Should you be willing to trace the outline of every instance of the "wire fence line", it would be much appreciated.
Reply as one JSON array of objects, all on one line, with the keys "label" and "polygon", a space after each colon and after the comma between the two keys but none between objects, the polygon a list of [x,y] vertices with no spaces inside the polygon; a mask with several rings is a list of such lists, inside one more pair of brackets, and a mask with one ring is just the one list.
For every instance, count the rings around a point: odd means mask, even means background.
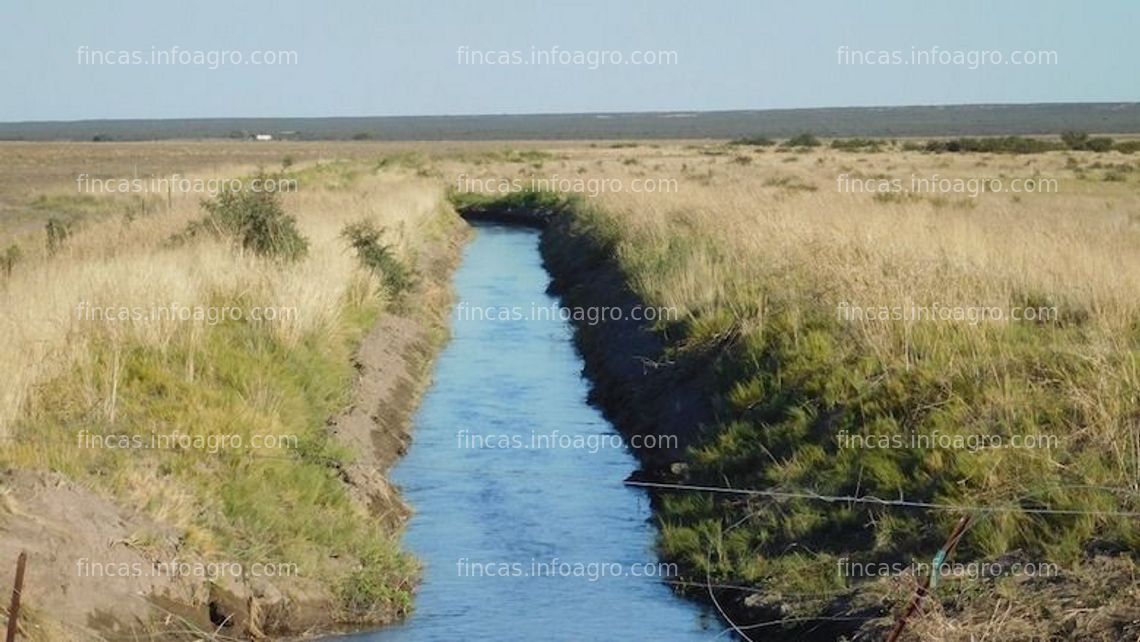
[{"label": "wire fence line", "polygon": [[[1006,505],[954,504],[913,500],[884,498],[871,495],[831,495],[803,489],[748,489],[705,485],[648,481],[627,479],[623,482],[626,486],[665,491],[682,491],[762,497],[774,499],[799,499],[835,503],[858,504],[917,509],[972,512],[981,514],[998,513],[1018,513],[1042,515],[1079,515],[1140,518],[1140,511],[1063,509]],[[250,455],[252,459],[266,459],[288,461],[304,460],[321,462],[336,467],[350,462],[312,454],[289,456],[267,454],[255,448],[233,448],[218,452]],[[1053,484],[1042,487],[1056,489],[1085,489],[1140,496],[1140,488],[1106,486],[1091,484]],[[0,436],[0,441],[21,441],[28,445],[38,442],[45,444],[62,445],[63,441],[46,439],[22,439],[12,436]],[[543,476],[597,483],[597,478],[560,474],[555,471],[545,471]],[[474,470],[431,466],[417,469],[470,475]],[[523,470],[496,469],[494,475],[508,474],[533,478],[533,471]],[[397,462],[397,466],[415,469],[418,468]],[[174,454],[182,449],[168,449]],[[163,449],[141,449],[161,452]],[[132,449],[113,449],[128,452]]]},{"label": "wire fence line", "polygon": [[899,499],[889,499],[866,495],[827,495],[809,491],[781,490],[741,489],[726,487],[631,480],[627,480],[625,485],[662,490],[675,490],[751,496],[761,496],[776,499],[801,499],[821,501],[832,503],[851,503],[926,509],[986,513],[1008,513],[1017,512],[1031,514],[1083,515],[1122,517],[1140,517],[1140,511],[1124,511],[1061,509],[1042,507],[963,505]]}]

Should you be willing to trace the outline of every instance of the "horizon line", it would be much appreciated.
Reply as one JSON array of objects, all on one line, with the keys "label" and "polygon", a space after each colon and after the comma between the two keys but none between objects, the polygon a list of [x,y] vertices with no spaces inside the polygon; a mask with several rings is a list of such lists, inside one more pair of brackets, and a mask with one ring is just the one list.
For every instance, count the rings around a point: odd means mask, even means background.
[{"label": "horizon line", "polygon": [[396,119],[435,118],[468,118],[631,115],[709,114],[870,109],[909,109],[934,108],[1071,106],[1140,105],[1140,100],[1109,100],[1103,101],[1008,102],[904,104],[900,105],[887,105],[879,104],[809,107],[742,108],[710,109],[665,109],[633,111],[518,112],[429,114],[298,116],[188,116],[166,117],[99,117],[72,119],[24,120],[2,120],[0,125],[142,121],[275,120]]}]

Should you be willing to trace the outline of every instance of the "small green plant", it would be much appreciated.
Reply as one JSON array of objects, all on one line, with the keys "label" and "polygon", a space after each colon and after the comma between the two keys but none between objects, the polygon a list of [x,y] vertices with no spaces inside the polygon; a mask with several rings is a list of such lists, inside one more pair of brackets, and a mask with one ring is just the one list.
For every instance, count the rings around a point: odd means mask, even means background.
[{"label": "small green plant", "polygon": [[1072,131],[1066,131],[1061,133],[1060,137],[1065,146],[1069,149],[1074,150],[1085,150],[1089,139],[1089,134],[1084,132]]},{"label": "small green plant", "polygon": [[[308,241],[297,228],[295,218],[284,212],[277,192],[241,189],[223,191],[212,199],[202,202],[207,215],[202,219],[191,224],[184,232],[177,236],[175,240],[186,240],[204,232],[233,239],[244,249],[251,251],[258,255],[288,261],[300,260],[308,253]],[[259,173],[251,185],[264,184],[277,178]]]},{"label": "small green plant", "polygon": [[1060,135],[1061,140],[1065,147],[1071,150],[1081,151],[1105,152],[1113,149],[1114,143],[1113,139],[1106,137],[1090,137],[1086,132],[1066,131]]},{"label": "small green plant", "polygon": [[392,246],[382,243],[381,239],[384,233],[383,228],[377,227],[372,221],[364,219],[347,225],[340,234],[355,251],[358,259],[365,268],[380,278],[390,295],[399,296],[415,285],[414,273],[396,256]]},{"label": "small green plant", "polygon": [[6,278],[10,277],[14,267],[22,259],[22,251],[18,244],[11,244],[0,256],[0,266],[3,270]]},{"label": "small green plant", "polygon": [[856,138],[848,139],[836,139],[831,142],[831,148],[844,151],[860,151],[877,152],[881,150],[884,142],[876,139]]},{"label": "small green plant", "polygon": [[1094,137],[1096,138],[1091,138],[1087,141],[1086,148],[1090,151],[1101,153],[1109,151],[1113,148],[1114,142],[1112,138],[1106,137]]},{"label": "small green plant", "polygon": [[822,143],[811,133],[803,133],[784,142],[782,146],[789,148],[804,148],[817,147]]},{"label": "small green plant", "polygon": [[1003,137],[973,138],[967,137],[953,139],[928,141],[924,147],[924,151],[934,153],[988,153],[1029,154],[1060,150],[1066,147],[1067,143],[1037,138],[1018,136],[1005,136]]},{"label": "small green plant", "polygon": [[776,141],[764,136],[749,136],[736,139],[730,142],[731,145],[745,145],[765,147],[774,145]]},{"label": "small green plant", "polygon": [[56,217],[50,217],[47,221],[45,227],[47,238],[47,248],[50,254],[54,254],[61,248],[72,233],[73,223]]}]

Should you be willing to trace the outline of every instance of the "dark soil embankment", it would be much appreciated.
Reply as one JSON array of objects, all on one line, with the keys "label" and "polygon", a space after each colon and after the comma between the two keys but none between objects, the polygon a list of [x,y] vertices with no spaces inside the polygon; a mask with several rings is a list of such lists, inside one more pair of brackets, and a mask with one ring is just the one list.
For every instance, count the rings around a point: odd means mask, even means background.
[{"label": "dark soil embankment", "polygon": [[656,437],[662,447],[641,449],[637,452],[646,468],[640,475],[651,478],[668,477],[677,470],[687,448],[699,441],[703,427],[711,424],[714,417],[708,387],[714,355],[671,362],[661,336],[635,319],[631,312],[645,306],[629,288],[626,278],[608,248],[599,245],[597,239],[575,231],[570,216],[554,216],[543,230],[541,250],[548,272],[552,275],[551,291],[562,298],[564,306],[573,309],[600,308],[621,313],[607,313],[620,318],[593,324],[582,322],[575,325],[576,343],[584,358],[586,375],[592,384],[591,399],[626,436]]},{"label": "dark soil embankment", "polygon": [[571,203],[539,193],[524,192],[496,200],[480,200],[458,204],[461,215],[468,220],[541,228],[540,252],[552,280],[549,291],[562,299],[563,306],[572,310],[605,310],[604,320],[596,322],[582,321],[574,323],[576,345],[584,357],[585,373],[591,384],[590,401],[598,406],[631,444],[650,444],[635,449],[644,467],[637,477],[658,479],[674,477],[687,449],[699,441],[703,427],[711,424],[714,417],[708,387],[715,351],[680,361],[670,361],[661,335],[645,325],[634,312],[646,306],[628,286],[628,280],[609,249],[596,237],[575,229]]}]

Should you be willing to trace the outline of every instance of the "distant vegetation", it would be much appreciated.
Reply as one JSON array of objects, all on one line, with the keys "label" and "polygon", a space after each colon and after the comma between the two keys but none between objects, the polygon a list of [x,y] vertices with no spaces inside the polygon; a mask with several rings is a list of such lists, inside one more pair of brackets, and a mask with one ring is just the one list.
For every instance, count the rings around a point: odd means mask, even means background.
[{"label": "distant vegetation", "polygon": [[0,140],[91,140],[96,134],[119,141],[188,138],[248,138],[254,132],[296,132],[292,137],[301,140],[349,140],[365,131],[377,140],[498,140],[551,139],[582,140],[733,138],[744,132],[758,132],[773,138],[786,138],[809,130],[826,137],[895,137],[976,136],[1019,134],[1074,129],[1103,133],[1140,133],[1140,104],[1132,102],[969,106],[965,105],[907,107],[723,111],[702,112],[696,118],[670,118],[660,113],[626,113],[603,119],[592,114],[516,115],[429,117],[293,118],[254,119],[132,120],[25,123],[0,123]]},{"label": "distant vegetation", "polygon": [[[1022,136],[964,137],[930,140],[926,142],[904,141],[899,148],[905,151],[923,151],[933,153],[979,153],[1030,154],[1063,150],[1101,152],[1116,151],[1128,154],[1140,151],[1140,140],[1133,140],[1116,143],[1111,137],[1091,136],[1086,132],[1066,131],[1058,139]],[[831,149],[855,152],[878,152],[893,145],[892,139],[855,137],[857,138],[833,138],[829,145]],[[780,143],[781,147],[792,149],[804,149],[820,146],[821,142],[814,133],[802,133]],[[764,136],[747,136],[730,140],[729,145],[765,147],[775,145],[777,140]]]},{"label": "distant vegetation", "polygon": [[733,140],[730,144],[737,145],[745,145],[765,147],[775,145],[775,141],[770,138],[763,136],[751,136],[749,137],[744,137]]},{"label": "distant vegetation", "polygon": [[783,147],[792,148],[809,148],[821,145],[820,141],[812,133],[802,133],[785,141],[782,145]]},{"label": "distant vegetation", "polygon": [[831,142],[830,147],[834,149],[846,151],[859,151],[878,152],[883,146],[891,144],[889,140],[860,138],[853,138],[849,139],[836,139]]},{"label": "distant vegetation", "polygon": [[15,265],[19,262],[23,255],[23,252],[18,244],[10,244],[0,256],[0,267],[2,267],[5,277],[10,278]]},{"label": "distant vegetation", "polygon": [[61,218],[52,216],[48,219],[45,225],[46,239],[47,248],[49,253],[53,254],[60,250],[71,235],[75,224],[74,220]]},{"label": "distant vegetation", "polygon": [[1115,150],[1125,153],[1132,153],[1140,149],[1140,141],[1129,141],[1117,144],[1111,137],[1093,137],[1083,132],[1068,131],[1062,133],[1059,140],[1017,136],[982,138],[962,138],[929,141],[923,148],[925,151],[939,153],[947,152],[1029,154],[1060,150],[1106,152]]}]

